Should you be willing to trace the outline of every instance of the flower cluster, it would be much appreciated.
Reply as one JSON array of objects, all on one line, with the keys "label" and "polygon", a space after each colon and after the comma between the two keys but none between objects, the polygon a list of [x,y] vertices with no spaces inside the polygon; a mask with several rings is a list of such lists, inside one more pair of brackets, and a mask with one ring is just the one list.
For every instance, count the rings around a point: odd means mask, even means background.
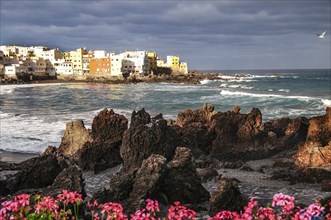
[{"label": "flower cluster", "polygon": [[169,210],[168,211],[168,219],[171,220],[182,220],[191,219],[195,220],[196,218],[196,212],[192,210],[187,208],[187,207],[180,205],[180,202],[176,201],[178,202],[174,202],[174,205],[170,206]]},{"label": "flower cluster", "polygon": [[[62,193],[55,198],[48,196],[22,194],[14,197],[10,200],[2,201],[0,207],[0,220],[29,219],[33,220],[42,219],[87,219],[83,215],[79,216],[80,211],[80,206],[83,202],[82,195],[76,192],[70,192],[62,189]],[[304,208],[295,207],[294,201],[294,197],[280,193],[273,196],[271,207],[260,207],[257,201],[252,197],[242,212],[233,212],[225,210],[219,212],[207,220],[281,220],[285,219],[304,220],[331,220],[331,201],[323,207],[318,201]],[[138,210],[130,216],[131,220],[180,220],[197,219],[196,212],[180,204],[180,202],[175,202],[169,208],[166,217],[161,217],[159,205],[156,200],[146,199],[145,208]],[[112,202],[100,204],[96,201],[86,203],[90,211],[92,220],[128,220],[129,218],[125,215],[121,204]]]}]

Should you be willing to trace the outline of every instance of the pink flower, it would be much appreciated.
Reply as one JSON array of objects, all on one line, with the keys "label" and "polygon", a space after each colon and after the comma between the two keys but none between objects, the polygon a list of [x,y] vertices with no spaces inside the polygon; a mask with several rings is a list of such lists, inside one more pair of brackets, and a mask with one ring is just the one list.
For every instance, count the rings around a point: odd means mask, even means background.
[{"label": "pink flower", "polygon": [[294,206],[294,197],[287,195],[286,195],[282,193],[278,193],[280,194],[275,194],[273,197],[272,206],[279,206],[283,208],[282,214],[288,215],[292,214]]},{"label": "pink flower", "polygon": [[231,219],[238,220],[240,219],[240,215],[238,213],[224,210],[224,211],[219,212],[212,218],[207,219],[210,220],[222,220]]},{"label": "pink flower", "polygon": [[47,197],[43,197],[41,201],[38,202],[35,206],[36,213],[40,213],[42,211],[48,211],[56,213],[59,208],[59,207],[56,200],[50,197],[51,196],[45,196]]},{"label": "pink flower", "polygon": [[184,206],[180,206],[180,202],[176,201],[175,203],[174,201],[174,206],[171,206],[168,210],[168,219],[170,220],[174,219],[175,220],[180,220],[191,219],[195,220],[196,218],[196,212],[192,210],[187,208]]},{"label": "pink flower", "polygon": [[69,192],[69,191],[64,189],[63,191],[62,189],[62,194],[60,194],[56,197],[60,200],[59,201],[65,204],[74,204],[79,202],[83,202],[82,197],[83,196],[75,191],[73,192]]},{"label": "pink flower", "polygon": [[158,212],[160,211],[158,201],[155,201],[150,199],[146,199],[146,204],[147,202],[146,207],[146,209],[151,212]]},{"label": "pink flower", "polygon": [[15,201],[17,200],[19,204],[21,204],[22,207],[28,206],[30,203],[29,199],[30,195],[26,194],[22,194],[18,195],[16,198],[15,196]]}]

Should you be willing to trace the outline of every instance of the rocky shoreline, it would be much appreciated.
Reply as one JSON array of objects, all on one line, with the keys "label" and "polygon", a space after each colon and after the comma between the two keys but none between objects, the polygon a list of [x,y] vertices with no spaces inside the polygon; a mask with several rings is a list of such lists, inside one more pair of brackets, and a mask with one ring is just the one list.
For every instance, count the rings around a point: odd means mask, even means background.
[{"label": "rocky shoreline", "polygon": [[80,76],[74,77],[76,76],[62,76],[57,78],[51,79],[44,78],[42,79],[35,79],[31,80],[30,78],[18,78],[2,77],[0,80],[0,84],[16,84],[53,83],[94,83],[117,84],[121,84],[140,83],[144,82],[145,83],[159,83],[163,82],[174,83],[195,84],[199,84],[201,80],[208,79],[212,80],[214,79],[218,79],[218,75],[215,73],[202,73],[198,71],[193,71],[188,74],[184,75],[169,74],[147,75],[149,76],[137,75],[133,75],[126,78],[120,77],[95,76],[94,75]]},{"label": "rocky shoreline", "polygon": [[42,155],[16,164],[0,163],[0,196],[25,192],[37,192],[42,194],[57,195],[63,188],[84,194],[85,200],[97,199],[101,202],[111,201],[120,202],[130,214],[142,206],[143,201],[147,198],[157,199],[160,203],[166,206],[175,201],[179,201],[207,216],[223,209],[238,211],[246,204],[248,197],[255,196],[263,204],[270,202],[271,195],[281,192],[296,196],[300,204],[310,204],[313,199],[331,199],[331,108],[327,107],[325,115],[311,118],[298,118],[294,119],[284,118],[263,122],[261,112],[254,107],[249,114],[241,114],[239,106],[235,106],[231,111],[223,112],[216,111],[211,104],[206,104],[196,110],[186,109],[179,113],[176,120],[164,120],[162,114],[152,117],[143,109],[132,113],[130,124],[128,119],[112,110],[104,109],[94,118],[91,129],[86,129],[82,120],[68,122],[60,146],[49,146]]}]

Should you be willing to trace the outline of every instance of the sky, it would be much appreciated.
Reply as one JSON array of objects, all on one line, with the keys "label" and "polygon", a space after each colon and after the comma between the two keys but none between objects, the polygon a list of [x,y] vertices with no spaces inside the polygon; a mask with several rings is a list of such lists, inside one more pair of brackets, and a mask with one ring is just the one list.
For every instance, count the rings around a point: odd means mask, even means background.
[{"label": "sky", "polygon": [[[325,68],[330,69],[331,52],[331,0],[216,0],[212,1],[204,0],[148,0],[142,1],[130,0],[0,0],[0,45],[23,45],[28,46],[41,45],[66,51],[84,47],[89,50],[95,50],[102,49],[118,53],[128,50],[139,50],[156,51],[161,58],[167,55],[179,55],[182,61],[187,61],[190,70],[290,69],[304,69]],[[317,34],[327,30],[325,39],[318,38]]]}]

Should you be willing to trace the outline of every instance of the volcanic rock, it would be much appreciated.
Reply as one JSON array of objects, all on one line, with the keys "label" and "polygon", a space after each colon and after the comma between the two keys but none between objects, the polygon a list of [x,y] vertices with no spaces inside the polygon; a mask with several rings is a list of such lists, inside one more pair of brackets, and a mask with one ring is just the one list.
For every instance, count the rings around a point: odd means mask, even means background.
[{"label": "volcanic rock", "polygon": [[241,193],[236,182],[231,180],[224,176],[223,175],[219,184],[218,184],[216,189],[212,194],[210,200],[210,207],[209,212],[210,216],[214,216],[217,212],[224,210],[234,211],[239,212],[244,209],[243,208],[246,203],[247,205],[247,198],[241,194]]},{"label": "volcanic rock", "polygon": [[1,189],[0,190],[0,195],[5,195],[9,193],[13,193],[19,190],[26,189],[33,189],[42,188],[51,185],[56,177],[61,172],[63,168],[59,164],[56,155],[47,155],[45,156],[35,157],[21,163],[17,166],[16,170],[6,171],[1,171],[1,177],[3,173],[7,177],[5,178],[0,177],[0,182]]},{"label": "volcanic rock", "polygon": [[93,120],[92,127],[92,135],[93,141],[86,143],[84,148],[80,149],[77,153],[78,163],[84,170],[90,169],[97,173],[108,168],[111,168],[123,162],[120,156],[120,146],[122,143],[122,139],[123,135],[127,128],[128,120],[122,115],[117,114],[112,110],[103,109]]},{"label": "volcanic rock", "polygon": [[128,209],[132,212],[138,209],[142,209],[146,199],[149,198],[155,198],[158,194],[160,184],[162,176],[164,176],[164,172],[166,165],[166,158],[160,155],[153,154],[145,160],[143,162],[140,169],[138,170],[130,197],[129,202],[130,205]]},{"label": "volcanic rock", "polygon": [[84,123],[82,120],[76,120],[67,123],[65,132],[58,150],[59,152],[60,153],[66,156],[73,156],[78,150],[83,149],[85,145],[93,140],[91,134],[89,130],[85,128]]},{"label": "volcanic rock", "polygon": [[303,146],[299,150],[295,156],[296,163],[298,166],[303,168],[308,167],[318,167],[331,168],[331,107],[327,107],[325,116],[314,117],[309,120],[309,124],[307,137],[305,142]]},{"label": "volcanic rock", "polygon": [[211,150],[212,141],[216,138],[215,129],[214,131],[213,126],[212,117],[218,113],[215,110],[213,105],[206,103],[199,109],[193,111],[189,109],[185,109],[184,111],[179,113],[176,122],[173,127],[182,138],[186,145],[191,149],[194,156],[197,157],[202,154],[209,154]]},{"label": "volcanic rock", "polygon": [[197,173],[198,177],[202,180],[200,181],[204,183],[211,180],[218,176],[218,173],[216,169],[210,168],[197,168]]},{"label": "volcanic rock", "polygon": [[192,162],[192,155],[190,149],[181,147],[177,147],[174,159],[167,164],[167,169],[164,180],[161,185],[160,189],[166,196],[168,200],[171,204],[176,201],[180,201],[185,204],[193,208],[198,209],[200,208],[200,204],[209,200],[210,196],[208,191],[201,185],[201,181],[197,174],[196,170]]},{"label": "volcanic rock", "polygon": [[61,193],[62,193],[63,188],[69,191],[75,191],[83,195],[85,195],[83,179],[82,175],[82,171],[77,165],[73,164],[72,164],[60,172],[55,179],[52,185],[48,187],[44,190],[44,194],[49,195],[55,196]]},{"label": "volcanic rock", "polygon": [[140,168],[143,160],[148,158],[151,154],[158,154],[163,156],[169,161],[173,157],[176,147],[183,145],[182,141],[180,137],[175,131],[172,127],[168,126],[166,121],[162,118],[158,117],[160,119],[151,119],[148,113],[146,113],[144,109],[137,112],[134,111],[132,115],[130,128],[124,132],[121,148],[120,146],[120,153],[123,160],[124,169],[128,170],[138,168]]}]

